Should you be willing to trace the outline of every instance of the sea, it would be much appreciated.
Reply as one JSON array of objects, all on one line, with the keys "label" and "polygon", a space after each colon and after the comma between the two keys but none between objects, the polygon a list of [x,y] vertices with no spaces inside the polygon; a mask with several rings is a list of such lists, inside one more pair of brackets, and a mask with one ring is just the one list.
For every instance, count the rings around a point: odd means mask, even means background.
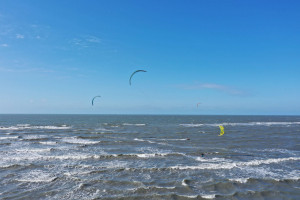
[{"label": "sea", "polygon": [[[296,200],[300,199],[300,116],[246,116],[150,115],[7,115],[0,115],[0,199],[50,199],[81,199],[111,199],[129,200],[141,199],[146,200],[173,199],[177,200],[206,199],[240,199],[244,200],[257,199],[283,199]],[[225,132],[224,136],[219,136],[220,131],[219,124],[224,127]]]}]

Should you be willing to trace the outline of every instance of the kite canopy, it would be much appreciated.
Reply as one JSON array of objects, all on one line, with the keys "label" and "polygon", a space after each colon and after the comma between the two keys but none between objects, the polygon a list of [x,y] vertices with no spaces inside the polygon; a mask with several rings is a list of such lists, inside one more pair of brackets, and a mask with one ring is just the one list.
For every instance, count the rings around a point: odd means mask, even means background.
[{"label": "kite canopy", "polygon": [[138,70],[134,71],[131,75],[129,81],[130,86],[131,84],[131,80],[134,74],[140,72],[148,72],[144,70]]},{"label": "kite canopy", "polygon": [[95,98],[100,97],[102,96],[95,96],[92,100],[92,105],[93,107],[94,103]]},{"label": "kite canopy", "polygon": [[222,136],[224,133],[224,127],[220,125],[219,127],[220,129],[220,135],[217,136]]}]

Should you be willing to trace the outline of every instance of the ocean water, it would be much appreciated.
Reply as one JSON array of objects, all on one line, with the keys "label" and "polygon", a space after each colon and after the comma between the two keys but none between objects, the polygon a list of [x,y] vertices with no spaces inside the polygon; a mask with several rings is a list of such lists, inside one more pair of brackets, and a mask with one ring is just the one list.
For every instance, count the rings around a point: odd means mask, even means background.
[{"label": "ocean water", "polygon": [[[147,115],[0,115],[0,199],[182,199],[300,199],[300,116],[203,116]],[[219,136],[219,125],[223,125],[225,129],[225,135]]]}]

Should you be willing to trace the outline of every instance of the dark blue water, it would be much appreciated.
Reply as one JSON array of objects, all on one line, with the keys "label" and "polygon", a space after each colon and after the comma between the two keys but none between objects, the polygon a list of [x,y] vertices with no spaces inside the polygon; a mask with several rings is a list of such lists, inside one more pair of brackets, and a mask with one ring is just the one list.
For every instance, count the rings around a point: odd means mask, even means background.
[{"label": "dark blue water", "polygon": [[[0,199],[7,199],[300,199],[300,116],[182,116],[118,115],[0,115]],[[219,136],[219,124],[224,126],[225,132],[224,136]]]}]

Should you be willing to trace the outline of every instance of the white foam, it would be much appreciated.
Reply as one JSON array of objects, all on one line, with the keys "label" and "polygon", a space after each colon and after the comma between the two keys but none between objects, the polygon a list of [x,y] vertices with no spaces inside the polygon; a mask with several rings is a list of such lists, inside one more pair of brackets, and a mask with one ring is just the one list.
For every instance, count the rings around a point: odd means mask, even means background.
[{"label": "white foam", "polygon": [[153,188],[162,189],[175,189],[175,187],[169,187],[155,186],[148,186],[142,185],[142,186],[134,188],[126,189],[129,191],[136,191],[140,189],[142,189],[149,190]]},{"label": "white foam", "polygon": [[188,195],[184,197],[191,198],[197,198],[199,196],[197,195]]},{"label": "white foam", "polygon": [[22,127],[27,127],[31,125],[29,124],[17,124],[17,126]]},{"label": "white foam", "polygon": [[181,138],[179,139],[159,139],[157,140],[168,141],[185,141],[190,139],[187,138],[182,138],[184,139]]},{"label": "white foam", "polygon": [[69,154],[71,155],[67,155],[53,156],[46,156],[40,157],[40,159],[47,160],[77,160],[94,159],[98,159],[101,157],[97,155],[96,155],[80,154],[82,155],[75,154],[77,155],[73,154],[75,155]]},{"label": "white foam", "polygon": [[29,128],[34,129],[68,129],[72,128],[65,125],[61,126],[32,126]]},{"label": "white foam", "polygon": [[124,168],[129,169],[125,167],[128,167],[128,162],[124,161],[112,161],[110,162],[105,162],[101,164],[102,165],[98,167],[103,167],[111,169],[122,168]]},{"label": "white foam", "polygon": [[96,144],[102,142],[100,141],[95,141],[84,139],[77,138],[71,137],[67,138],[64,138],[61,140],[67,143],[78,144]]},{"label": "white foam", "polygon": [[152,143],[156,143],[156,142],[149,140],[145,140],[137,138],[133,139],[136,141],[139,141],[151,143],[154,144]]},{"label": "white foam", "polygon": [[133,124],[127,123],[123,123],[124,126],[145,126],[147,124]]},{"label": "white foam", "polygon": [[19,162],[23,161],[27,161],[46,160],[77,160],[94,159],[98,159],[101,157],[97,155],[79,154],[59,155],[52,156],[50,155],[42,155],[38,154],[38,153],[51,150],[51,149],[36,150],[24,149],[19,149],[15,155],[2,158],[2,161],[9,161],[7,162],[15,161]]},{"label": "white foam", "polygon": [[162,156],[166,156],[169,154],[165,153],[150,153],[146,154],[132,154],[135,155],[138,157],[143,158],[147,158],[159,156],[164,157]]},{"label": "white foam", "polygon": [[46,142],[39,142],[40,144],[49,145],[56,145],[57,143],[58,142],[53,142],[50,141]]},{"label": "white foam", "polygon": [[51,148],[40,149],[36,148],[28,149],[30,148],[26,148],[22,149],[17,149],[14,151],[24,153],[39,152],[37,153],[43,152],[47,152],[51,151]]},{"label": "white foam", "polygon": [[28,173],[27,174],[22,176],[21,178],[17,179],[17,181],[22,182],[36,182],[34,183],[43,182],[51,182],[58,178],[53,175],[48,173],[46,173],[40,170],[36,170]]},{"label": "white foam", "polygon": [[111,130],[103,128],[98,128],[94,130],[99,131],[102,133],[111,132],[114,130]]},{"label": "white foam", "polygon": [[138,157],[144,158],[155,157],[155,154],[136,154],[137,158]]},{"label": "white foam", "polygon": [[2,164],[1,162],[0,167],[1,168],[7,168],[12,167],[17,165],[18,166],[23,166],[26,167],[31,165],[29,164],[19,164],[15,163],[9,164]]},{"label": "white foam", "polygon": [[34,139],[44,139],[49,138],[45,135],[25,135],[27,136],[23,136],[23,139],[31,140]]},{"label": "white foam", "polygon": [[[94,194],[93,192],[93,196],[92,194],[91,199],[97,199],[101,193],[101,192],[98,188],[95,192]],[[103,192],[105,193],[106,191],[104,188]]]},{"label": "white foam", "polygon": [[286,125],[300,125],[300,122],[251,122],[247,123],[224,123],[221,125],[227,126],[225,125],[232,126],[271,126],[275,125],[276,126],[281,125],[279,126]]},{"label": "white foam", "polygon": [[205,157],[196,157],[195,160],[200,161],[211,162],[215,163],[226,162],[227,160],[223,158],[216,158],[218,157],[214,158],[208,159]]},{"label": "white foam", "polygon": [[264,164],[268,164],[284,162],[289,161],[296,161],[300,160],[300,157],[290,157],[288,158],[280,158],[274,159],[258,160],[254,160],[246,162],[232,162],[226,161],[228,162],[214,163],[201,163],[200,165],[196,166],[174,166],[170,168],[172,169],[176,169],[183,170],[190,169],[194,170],[201,169],[231,169],[236,167],[239,168],[246,166],[256,166]]},{"label": "white foam", "polygon": [[145,141],[145,140],[137,138],[133,139],[136,141]]},{"label": "white foam", "polygon": [[4,127],[0,126],[0,130],[18,130],[21,128],[14,126],[8,127]]},{"label": "white foam", "polygon": [[20,136],[13,136],[9,137],[0,137],[0,140],[12,139],[16,139]]},{"label": "white foam", "polygon": [[51,129],[55,130],[60,129],[68,129],[72,128],[65,125],[59,126],[50,126],[52,125],[44,126],[31,126],[28,124],[18,124],[17,126],[13,126],[5,127],[1,126],[0,129],[1,130],[18,130],[35,129]]},{"label": "white foam", "polygon": [[242,165],[246,165],[246,166],[250,165],[251,166],[255,166],[263,164],[268,164],[277,163],[289,161],[295,161],[300,160],[300,157],[291,157],[287,158],[279,158],[275,159],[259,160],[255,160],[243,163],[240,164]]},{"label": "white foam", "polygon": [[202,161],[200,162],[207,161],[207,159],[203,157],[196,157],[195,160],[198,161]]},{"label": "white foam", "polygon": [[248,178],[237,178],[233,179],[228,179],[233,182],[246,183],[248,180]]},{"label": "white foam", "polygon": [[291,171],[286,177],[283,177],[283,179],[288,179],[297,181],[300,180],[300,170],[295,170]]},{"label": "white foam", "polygon": [[169,190],[174,189],[177,187],[173,186],[168,187],[166,186],[167,187],[157,186],[153,186],[159,189],[171,189]]},{"label": "white foam", "polygon": [[209,199],[213,199],[217,196],[214,194],[210,194],[208,195],[201,195],[202,198]]},{"label": "white foam", "polygon": [[187,184],[185,179],[182,180],[182,185],[184,186],[188,186],[188,184]]},{"label": "white foam", "polygon": [[268,152],[277,152],[285,154],[296,155],[298,154],[296,153],[300,151],[294,151],[286,149],[277,149],[271,148],[273,149],[267,149],[259,150],[257,151]]},{"label": "white foam", "polygon": [[203,126],[208,124],[180,124],[180,126],[189,127],[198,127]]},{"label": "white foam", "polygon": [[178,195],[179,197],[188,198],[194,199],[198,197],[198,195]]}]

